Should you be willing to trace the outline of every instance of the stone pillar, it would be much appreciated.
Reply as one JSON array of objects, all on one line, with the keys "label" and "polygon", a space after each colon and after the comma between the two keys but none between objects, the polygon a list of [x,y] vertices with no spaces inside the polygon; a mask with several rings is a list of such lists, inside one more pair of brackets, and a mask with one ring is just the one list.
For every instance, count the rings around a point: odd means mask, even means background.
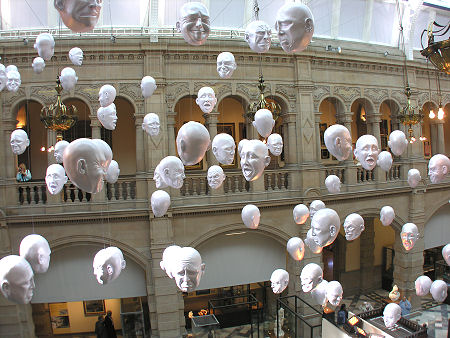
[{"label": "stone pillar", "polygon": [[314,124],[316,139],[315,145],[316,149],[315,154],[315,161],[319,163],[321,163],[321,149],[320,130],[320,123],[321,121],[320,117],[322,113],[320,111],[316,111],[314,114]]},{"label": "stone pillar", "polygon": [[175,122],[176,112],[168,112],[167,115],[167,125],[168,145],[168,155],[171,155],[176,156],[176,147],[175,143],[176,139],[175,130]]},{"label": "stone pillar", "polygon": [[136,142],[136,173],[139,174],[145,172],[146,165],[145,161],[144,150],[144,136],[145,132],[142,128],[142,124],[144,116],[141,112],[136,112],[135,117]]},{"label": "stone pillar", "polygon": [[287,126],[287,134],[286,132],[283,140],[285,149],[285,161],[287,166],[292,166],[297,165],[297,143],[296,120],[296,112],[289,112],[283,116],[283,122],[285,122]]},{"label": "stone pillar", "polygon": [[409,251],[405,250],[401,242],[400,233],[401,227],[396,228],[395,236],[396,235],[394,247],[395,252],[394,263],[394,282],[398,287],[402,294],[411,297],[411,303],[414,309],[421,307],[421,300],[415,293],[415,281],[419,276],[423,274],[423,261],[424,241],[425,201],[424,190],[414,189],[410,195],[409,206],[409,214],[408,221],[414,223],[418,228],[420,235],[413,248]]},{"label": "stone pillar", "polygon": [[[352,148],[352,152],[348,158],[348,159],[344,161],[344,165],[346,166],[344,176],[344,184],[348,186],[357,184],[357,168],[353,161],[353,146]],[[345,111],[338,115],[338,119],[339,123],[343,125],[348,129],[353,141],[352,128],[352,124],[353,112],[348,109]]]},{"label": "stone pillar", "polygon": [[15,180],[15,177],[17,172],[16,168],[18,168],[17,157],[12,151],[10,146],[10,142],[11,134],[16,128],[16,120],[3,120],[2,127],[2,131],[4,136],[4,142],[5,146],[3,150],[4,152],[4,159],[5,171],[4,171],[6,178]]},{"label": "stone pillar", "polygon": [[374,218],[367,219],[367,217],[364,221],[365,225],[365,229],[362,233],[360,237],[360,274],[361,278],[360,283],[360,287],[361,291],[368,291],[374,287],[373,269],[374,263],[374,235],[375,237],[374,228]]},{"label": "stone pillar", "polygon": [[101,125],[96,115],[89,115],[90,121],[91,119],[91,124],[90,124],[92,131],[92,139],[101,139]]},{"label": "stone pillar", "polygon": [[437,133],[437,153],[441,154],[445,154],[445,147],[444,128],[444,121],[442,120],[438,120],[436,121]]},{"label": "stone pillar", "polygon": [[367,126],[368,134],[372,135],[377,139],[379,147],[381,148],[380,124],[381,120],[381,114],[377,112],[371,112],[366,114],[367,118]]},{"label": "stone pillar", "polygon": [[[217,127],[219,112],[215,110],[208,114],[202,114],[205,119],[205,127],[207,128],[210,135],[211,142],[217,134]],[[212,165],[217,165],[218,163],[217,159],[215,157],[212,152],[212,147],[210,147],[206,154],[206,163],[208,168]]]}]

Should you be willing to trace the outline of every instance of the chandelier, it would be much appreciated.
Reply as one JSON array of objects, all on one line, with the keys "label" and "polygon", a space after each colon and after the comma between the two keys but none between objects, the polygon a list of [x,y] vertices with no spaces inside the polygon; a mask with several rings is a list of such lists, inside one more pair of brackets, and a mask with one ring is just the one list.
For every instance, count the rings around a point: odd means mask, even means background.
[{"label": "chandelier", "polygon": [[63,139],[62,132],[71,128],[78,120],[77,111],[76,107],[72,105],[67,106],[63,103],[61,99],[61,95],[62,87],[58,76],[56,81],[57,85],[55,89],[57,93],[57,97],[56,102],[48,106],[44,106],[41,110],[41,120],[46,128],[53,130],[57,132],[56,140],[59,141]]},{"label": "chandelier", "polygon": [[415,138],[413,132],[412,126],[417,124],[422,121],[424,116],[421,110],[416,106],[412,106],[410,98],[411,96],[411,90],[408,84],[405,90],[405,94],[407,98],[407,104],[403,107],[399,113],[398,118],[400,122],[404,125],[408,127],[408,131],[411,144],[415,141]]},{"label": "chandelier", "polygon": [[248,110],[245,116],[253,120],[256,112],[260,109],[267,109],[271,112],[275,121],[281,114],[281,106],[277,103],[272,100],[267,101],[264,95],[265,87],[263,76],[264,75],[260,74],[258,87],[259,91],[259,96],[258,101],[252,103],[248,106]]},{"label": "chandelier", "polygon": [[[442,36],[448,33],[450,27],[450,23],[444,26],[439,24],[435,22],[430,23],[427,29],[422,32],[421,39],[421,43],[422,41],[423,33],[427,32],[428,40],[428,47],[424,49],[422,44],[421,54],[425,57],[440,71],[442,71],[450,75],[450,37],[449,39],[437,42],[434,42],[434,36]],[[433,31],[433,26],[439,27],[439,29]]]}]

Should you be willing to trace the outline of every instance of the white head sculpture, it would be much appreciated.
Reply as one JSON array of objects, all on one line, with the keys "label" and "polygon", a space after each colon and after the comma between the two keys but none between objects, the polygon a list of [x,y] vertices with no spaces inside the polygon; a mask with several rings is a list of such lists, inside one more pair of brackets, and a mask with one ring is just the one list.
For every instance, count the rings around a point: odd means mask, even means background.
[{"label": "white head sculpture", "polygon": [[364,220],[360,215],[356,213],[353,213],[348,215],[345,219],[344,223],[344,227],[346,240],[351,241],[357,239],[365,228],[364,225]]},{"label": "white head sculpture", "polygon": [[420,171],[417,169],[413,168],[408,171],[408,176],[407,180],[410,187],[413,188],[417,187],[420,182],[422,178],[421,177]]},{"label": "white head sculpture", "polygon": [[213,189],[218,189],[222,184],[226,177],[225,173],[221,167],[217,165],[213,165],[208,169],[207,174],[208,185]]},{"label": "white head sculpture", "polygon": [[170,205],[170,196],[166,191],[160,190],[156,190],[158,191],[153,192],[151,196],[151,205],[152,211],[155,217],[161,217],[165,215]]},{"label": "white head sculpture", "polygon": [[110,164],[106,172],[105,178],[108,183],[112,184],[116,183],[120,174],[120,169],[118,164],[117,161],[113,160],[111,160]]},{"label": "white head sculpture", "polygon": [[26,148],[30,145],[30,142],[27,134],[24,130],[20,129],[16,129],[11,133],[10,142],[11,147],[12,151],[15,155],[19,155],[25,152]]},{"label": "white head sculpture", "polygon": [[116,107],[114,103],[111,103],[111,104],[105,107],[99,107],[97,111],[97,115],[98,119],[104,128],[110,130],[115,130],[118,118],[117,115]]},{"label": "white head sculpture", "polygon": [[254,120],[252,123],[255,128],[256,128],[258,132],[263,138],[267,138],[272,132],[272,130],[275,124],[275,119],[274,121],[273,116],[270,110],[266,109],[260,109],[255,113]]},{"label": "white head sculpture", "polygon": [[432,281],[428,276],[422,275],[423,276],[419,276],[415,281],[415,285],[416,295],[421,297],[426,295],[430,292],[431,284],[432,286]]},{"label": "white head sculpture", "polygon": [[323,201],[319,200],[313,200],[310,204],[309,214],[310,214],[311,219],[317,211],[325,208],[325,205]]},{"label": "white head sculpture", "polygon": [[65,173],[64,167],[62,165],[58,164],[52,164],[47,168],[46,173],[45,180],[47,187],[48,191],[53,195],[58,194],[62,189],[65,183],[67,183],[68,178]]},{"label": "white head sculpture", "polygon": [[108,247],[99,251],[98,251],[94,258],[93,263],[94,274],[99,284],[104,285],[109,283],[115,280],[120,274],[123,269],[125,269],[126,265],[122,251],[116,247]]},{"label": "white head sculpture", "polygon": [[23,238],[21,242],[19,251],[21,257],[25,258],[30,264],[32,268],[35,273],[46,273],[49,267],[51,250],[47,241],[43,236],[36,234],[31,234]]},{"label": "white head sculpture", "polygon": [[182,247],[177,253],[177,257],[174,258],[172,272],[176,282],[177,287],[184,292],[191,292],[195,290],[198,286],[200,282],[202,276],[205,270],[205,264],[201,262],[203,261],[198,251],[191,247]]},{"label": "white head sculpture", "polygon": [[6,67],[2,64],[0,62],[0,91],[2,91],[5,87],[7,82]]},{"label": "white head sculpture", "polygon": [[328,281],[324,280],[323,279],[315,289],[311,291],[311,295],[316,304],[323,306],[326,306],[327,300],[326,296],[326,292],[328,284]]},{"label": "white head sculpture", "polygon": [[244,177],[247,181],[254,181],[258,179],[263,173],[264,169],[268,166],[270,162],[270,158],[267,147],[264,143],[258,140],[249,140],[243,144],[240,154],[241,162],[241,166]]},{"label": "white head sculpture", "polygon": [[73,64],[77,66],[81,66],[83,61],[83,52],[81,48],[77,47],[73,47],[69,52],[69,58]]},{"label": "white head sculpture", "polygon": [[429,160],[428,167],[428,173],[431,183],[439,183],[444,180],[449,171],[450,167],[450,159],[446,156],[442,154],[436,154]]},{"label": "white head sculpture", "polygon": [[100,106],[102,107],[106,107],[113,103],[115,99],[116,95],[116,90],[112,85],[106,84],[101,87],[99,91],[99,98]]},{"label": "white head sculpture", "polygon": [[33,270],[30,264],[24,257],[15,255],[9,255],[0,259],[0,290],[5,298],[17,304],[28,304],[32,299],[35,287]]},{"label": "white head sculpture", "polygon": [[63,163],[63,153],[69,142],[65,141],[66,140],[62,140],[60,141],[59,141],[55,144],[54,155],[55,158],[57,163]]},{"label": "white head sculpture", "polygon": [[402,155],[405,150],[406,150],[408,143],[408,141],[403,131],[397,130],[395,130],[390,133],[389,138],[388,145],[394,155],[398,156]]},{"label": "white head sculpture", "polygon": [[245,143],[249,141],[248,139],[243,139],[239,141],[238,146],[238,153],[240,157],[241,151]]},{"label": "white head sculpture", "polygon": [[324,247],[333,243],[337,236],[339,232],[340,228],[340,219],[337,213],[333,209],[325,208],[316,212],[312,218],[311,223],[312,237],[315,242],[318,246]]},{"label": "white head sculpture", "polygon": [[5,69],[6,73],[10,72],[11,71],[18,71],[18,67],[12,64],[10,65],[8,65]]},{"label": "white head sculpture", "polygon": [[9,91],[13,92],[17,92],[18,91],[21,84],[21,77],[19,72],[15,70],[11,70],[6,73],[7,79],[6,86],[8,90]]},{"label": "white head sculpture", "polygon": [[156,89],[157,87],[156,82],[154,78],[150,76],[144,76],[141,81],[141,88],[142,96],[145,98],[151,97]]},{"label": "white head sculpture", "polygon": [[34,45],[34,47],[37,51],[39,56],[43,58],[44,60],[49,61],[52,57],[54,53],[54,49],[55,43],[53,36],[49,33],[42,33],[37,36],[36,41]]},{"label": "white head sculpture", "polygon": [[288,286],[289,280],[289,275],[287,271],[283,269],[275,269],[271,275],[270,279],[271,283],[271,287],[274,294],[279,294],[283,292],[286,288]]},{"label": "white head sculpture", "polygon": [[163,251],[162,259],[160,262],[160,266],[162,270],[166,272],[166,273],[171,279],[174,277],[172,272],[174,260],[178,257],[179,257],[179,253],[181,249],[181,247],[177,245],[172,245],[168,247]]},{"label": "white head sculpture", "polygon": [[393,208],[390,206],[383,206],[380,211],[380,219],[381,223],[385,226],[389,226],[393,221],[395,217],[395,213]]},{"label": "white head sculpture", "polygon": [[293,237],[288,240],[287,245],[287,250],[293,259],[297,261],[301,261],[303,258],[305,253],[305,249],[303,241],[298,237]]},{"label": "white head sculpture", "polygon": [[299,3],[287,3],[278,10],[276,16],[275,29],[277,30],[281,46],[285,52],[290,53],[303,51],[307,47],[311,40],[314,32],[314,19],[311,11],[307,6]]},{"label": "white head sculpture", "polygon": [[415,243],[419,238],[419,232],[417,226],[413,223],[407,223],[403,225],[401,233],[401,240],[405,250],[409,251],[410,250],[414,247]]},{"label": "white head sculpture", "polygon": [[312,253],[316,254],[320,254],[321,253],[323,248],[322,247],[317,245],[312,235],[312,229],[309,229],[308,231],[304,242],[306,246],[310,249]]},{"label": "white head sculpture", "polygon": [[156,188],[160,189],[168,186],[172,187],[176,189],[180,189],[183,185],[183,181],[185,177],[183,164],[179,158],[174,156],[168,156],[163,158],[155,169],[154,179],[156,184]]},{"label": "white head sculpture", "polygon": [[92,0],[88,1],[82,0],[54,0],[54,6],[58,11],[65,26],[74,32],[89,32],[94,28],[99,18],[102,5],[102,0]]},{"label": "white head sculpture", "polygon": [[160,122],[159,117],[157,114],[153,113],[147,113],[143,119],[142,128],[145,132],[151,136],[156,136],[159,134],[160,130]]},{"label": "white head sculpture", "polygon": [[70,90],[74,88],[77,82],[78,78],[74,69],[70,67],[65,67],[61,72],[60,78],[61,86],[66,90]]},{"label": "white head sculpture", "polygon": [[104,141],[100,139],[92,139],[92,141],[103,153],[104,157],[104,161],[100,163],[103,167],[106,173],[110,164],[113,156],[111,147]]},{"label": "white head sculpture", "polygon": [[342,300],[343,296],[343,289],[341,284],[337,281],[332,281],[328,283],[326,290],[326,294],[328,302],[333,306],[338,306]]},{"label": "white head sculpture", "polygon": [[205,43],[209,35],[210,31],[210,20],[209,13],[207,9],[202,3],[198,2],[188,2],[183,5],[180,10],[180,16],[179,20],[176,24],[177,31],[182,33],[183,38],[188,44],[197,46]]},{"label": "white head sculpture", "polygon": [[448,289],[447,284],[445,281],[441,280],[435,280],[432,284],[430,288],[430,292],[434,300],[438,302],[444,302],[447,297]]},{"label": "white head sculpture", "polygon": [[248,204],[242,209],[241,213],[241,217],[243,222],[247,228],[252,229],[257,229],[259,225],[260,219],[260,212],[258,207],[252,204]]},{"label": "white head sculpture", "polygon": [[341,182],[338,176],[334,175],[328,175],[326,179],[325,180],[325,185],[329,193],[339,193],[340,191],[341,186]]},{"label": "white head sculpture", "polygon": [[67,174],[72,183],[83,191],[91,193],[96,193],[102,190],[103,186],[103,180],[107,170],[109,163],[106,165],[107,160],[105,152],[102,147],[92,140],[84,138],[80,138],[73,141],[65,148],[63,156],[63,164]]},{"label": "white head sculpture", "polygon": [[323,280],[323,272],[321,267],[317,264],[313,263],[309,263],[303,267],[300,277],[303,292],[309,292],[315,289]]},{"label": "white head sculpture", "polygon": [[350,156],[352,149],[352,139],[349,130],[345,126],[338,124],[334,124],[326,129],[324,135],[324,139],[326,147],[330,153],[340,161],[346,160]]},{"label": "white head sculpture", "polygon": [[295,206],[293,210],[293,214],[294,220],[296,224],[304,224],[309,216],[309,210],[307,206],[303,204],[299,204]]},{"label": "white head sculpture", "polygon": [[264,53],[268,51],[271,45],[271,37],[272,33],[269,25],[263,21],[253,21],[247,25],[245,32],[245,36],[244,37],[250,48],[255,52],[260,53]]},{"label": "white head sculpture", "polygon": [[377,164],[383,171],[388,172],[391,168],[393,161],[393,159],[391,153],[387,151],[383,151],[379,153],[377,161]]},{"label": "white head sculpture", "polygon": [[232,136],[228,134],[224,133],[220,133],[215,136],[212,142],[212,151],[219,163],[227,165],[231,165],[234,159],[236,145],[234,140]]},{"label": "white head sculpture", "polygon": [[271,133],[273,134],[270,134],[267,140],[267,144],[269,151],[273,154],[271,155],[277,156],[281,155],[283,148],[283,141],[282,136],[276,133]]},{"label": "white head sculpture", "polygon": [[394,303],[390,303],[385,306],[383,313],[383,319],[386,327],[389,328],[393,327],[398,321],[401,317],[401,308],[398,304]]},{"label": "white head sculpture", "polygon": [[182,125],[177,134],[176,142],[178,154],[180,158],[184,165],[193,165],[199,163],[203,158],[211,143],[210,139],[210,135],[208,131],[205,126],[197,122],[190,121]]},{"label": "white head sculpture", "polygon": [[44,59],[40,57],[37,57],[33,59],[32,65],[33,71],[37,74],[38,74],[42,73],[45,67],[45,63]]},{"label": "white head sculpture", "polygon": [[372,135],[364,135],[359,137],[356,143],[354,154],[361,164],[364,169],[370,170],[374,169],[376,165],[379,152],[378,143],[377,139]]},{"label": "white head sculpture", "polygon": [[444,259],[448,266],[449,264],[450,266],[450,243],[446,245],[445,245],[442,250],[442,255]]},{"label": "white head sculpture", "polygon": [[219,75],[222,79],[227,79],[231,77],[234,71],[237,67],[234,56],[232,53],[228,52],[223,52],[218,55],[217,60],[217,71]]},{"label": "white head sculpture", "polygon": [[197,98],[196,99],[196,103],[204,113],[209,114],[214,108],[217,102],[214,91],[211,87],[202,87],[198,92]]}]

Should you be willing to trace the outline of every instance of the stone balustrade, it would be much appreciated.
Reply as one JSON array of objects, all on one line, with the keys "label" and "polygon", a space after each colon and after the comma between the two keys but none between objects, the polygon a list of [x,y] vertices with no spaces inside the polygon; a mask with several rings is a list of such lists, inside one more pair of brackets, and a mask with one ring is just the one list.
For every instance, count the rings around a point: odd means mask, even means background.
[{"label": "stone balustrade", "polygon": [[375,169],[371,170],[367,170],[361,167],[358,167],[357,170],[357,182],[360,183],[364,183],[371,182],[375,181]]}]

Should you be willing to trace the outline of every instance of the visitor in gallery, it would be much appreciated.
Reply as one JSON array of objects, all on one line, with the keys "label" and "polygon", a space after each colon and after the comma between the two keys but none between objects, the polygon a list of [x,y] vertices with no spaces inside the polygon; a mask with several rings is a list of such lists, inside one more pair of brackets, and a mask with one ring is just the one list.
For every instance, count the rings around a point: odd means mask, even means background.
[{"label": "visitor in gallery", "polygon": [[411,308],[411,304],[409,300],[408,300],[405,295],[401,301],[400,301],[399,305],[401,308],[401,315],[404,316],[410,313]]},{"label": "visitor in gallery", "polygon": [[114,324],[112,318],[112,311],[109,310],[104,320],[104,324],[106,333],[105,337],[112,338],[116,338],[117,336],[115,331]]},{"label": "visitor in gallery", "polygon": [[348,312],[346,308],[346,303],[342,304],[339,311],[338,310],[337,323],[339,325],[344,325],[348,318]]},{"label": "visitor in gallery", "polygon": [[105,324],[103,315],[99,315],[98,318],[98,320],[95,325],[95,332],[97,336],[97,338],[107,338]]},{"label": "visitor in gallery", "polygon": [[18,172],[16,176],[16,180],[19,182],[27,182],[31,180],[31,173],[27,168],[26,170],[26,165],[23,163],[21,163],[18,168]]}]

